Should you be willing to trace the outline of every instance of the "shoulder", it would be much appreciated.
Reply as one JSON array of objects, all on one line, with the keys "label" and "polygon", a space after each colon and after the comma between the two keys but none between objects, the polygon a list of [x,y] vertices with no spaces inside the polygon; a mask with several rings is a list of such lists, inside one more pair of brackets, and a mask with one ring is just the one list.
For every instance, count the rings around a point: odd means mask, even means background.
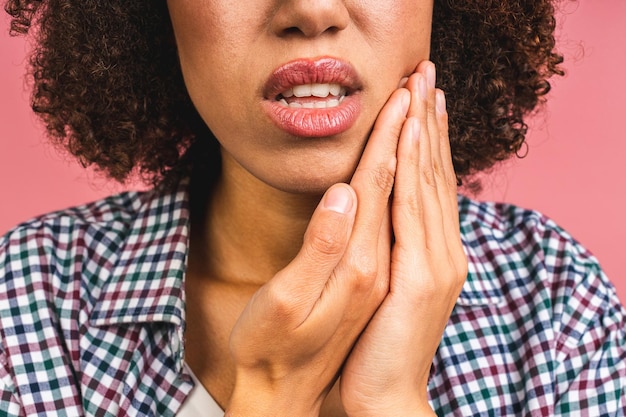
[{"label": "shoulder", "polygon": [[118,258],[120,251],[128,237],[131,225],[144,197],[143,193],[127,192],[87,204],[38,216],[17,226],[0,238],[0,317],[11,321],[19,315],[26,317],[44,314],[63,315],[71,311],[79,311],[81,305],[93,305]]},{"label": "shoulder", "polygon": [[91,311],[99,300],[103,307],[114,307],[109,298],[135,295],[132,290],[140,283],[146,287],[152,282],[143,275],[167,276],[169,269],[176,267],[176,275],[182,271],[187,247],[188,203],[187,183],[182,181],[177,188],[171,190],[158,187],[148,192],[125,192],[88,204],[39,216],[16,227],[0,239],[0,320],[21,314],[27,317],[47,310],[50,314],[71,315],[71,311]]},{"label": "shoulder", "polygon": [[461,196],[459,202],[463,243],[468,256],[470,273],[462,296],[468,305],[484,297],[484,290],[488,289],[493,300],[514,318],[526,320],[544,329],[551,328],[559,343],[576,343],[589,329],[599,325],[608,330],[615,329],[624,324],[625,311],[618,298],[614,287],[602,270],[598,261],[593,254],[552,220],[539,212],[508,204],[477,202]]},{"label": "shoulder", "polygon": [[512,252],[511,251],[530,253],[541,252],[548,256],[553,256],[547,261],[558,261],[558,255],[571,255],[582,261],[597,263],[597,259],[567,232],[549,218],[538,211],[525,209],[511,204],[475,201],[463,196],[459,196],[459,209],[462,234],[466,239],[467,244],[475,248],[482,248],[479,252],[496,251]]},{"label": "shoulder", "polygon": [[502,273],[510,272],[519,277],[540,273],[545,278],[557,276],[567,276],[584,275],[586,270],[601,273],[598,260],[581,244],[551,219],[539,212],[518,207],[514,205],[501,203],[478,202],[465,197],[459,197],[460,222],[462,239],[471,261],[484,265],[488,265]]},{"label": "shoulder", "polygon": [[48,213],[35,217],[20,224],[8,231],[2,238],[2,248],[25,236],[39,238],[46,236],[52,237],[66,235],[76,230],[88,227],[116,229],[117,226],[132,218],[139,208],[146,193],[140,192],[123,192],[93,202]]},{"label": "shoulder", "polygon": [[[138,378],[128,386],[126,377],[131,358],[145,360],[148,368],[156,361],[151,355],[169,355],[164,351],[150,350],[157,340],[144,335],[175,327],[161,326],[165,321],[179,325],[182,316],[181,275],[183,270],[187,219],[185,191],[170,193],[156,189],[145,193],[133,192],[118,194],[96,202],[40,216],[16,227],[0,239],[0,395],[10,405],[19,403],[26,409],[50,407],[50,398],[63,398],[63,409],[70,415],[83,415],[82,406],[116,414],[119,405],[117,401],[100,401],[93,393],[107,392],[108,399],[125,395],[130,399],[136,392],[154,389],[155,377]],[[171,372],[167,366],[162,366],[157,374]],[[152,371],[137,365],[136,372]],[[145,354],[133,356],[136,351]]]},{"label": "shoulder", "polygon": [[93,271],[111,262],[116,250],[124,239],[131,223],[142,203],[145,193],[126,192],[87,204],[38,216],[15,227],[0,238],[0,278],[5,282],[20,277],[54,273],[60,276],[71,276],[77,268],[88,267]]},{"label": "shoulder", "polygon": [[617,298],[614,288],[601,269],[596,258],[569,234],[550,219],[538,212],[506,204],[476,202],[459,196],[459,207],[461,236],[468,261],[468,276],[443,338],[435,360],[436,372],[431,381],[431,393],[435,406],[442,414],[477,415],[487,409],[505,410],[505,414],[571,415],[571,409],[582,415],[615,415],[604,412],[623,409],[623,382],[626,375],[626,333],[625,311]]}]

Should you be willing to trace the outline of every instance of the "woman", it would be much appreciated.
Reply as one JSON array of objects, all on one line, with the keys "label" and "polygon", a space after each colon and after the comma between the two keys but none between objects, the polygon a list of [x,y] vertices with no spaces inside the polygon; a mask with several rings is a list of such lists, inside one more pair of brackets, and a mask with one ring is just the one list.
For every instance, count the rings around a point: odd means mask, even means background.
[{"label": "woman", "polygon": [[557,226],[540,215],[513,207],[480,204],[456,195],[457,183],[520,150],[526,129],[523,118],[549,89],[548,77],[559,72],[560,57],[554,52],[552,3],[537,3],[396,1],[262,1],[233,4],[226,1],[110,2],[8,1],[16,31],[25,31],[37,17],[34,109],[45,119],[50,135],[86,164],[95,164],[110,177],[123,181],[135,168],[157,185],[152,192],[122,194],[90,205],[44,216],[16,227],[0,243],[1,338],[0,342],[1,412],[10,415],[190,415],[196,407],[207,416],[211,406],[232,416],[385,415],[623,415],[626,366],[624,311],[594,258]]}]

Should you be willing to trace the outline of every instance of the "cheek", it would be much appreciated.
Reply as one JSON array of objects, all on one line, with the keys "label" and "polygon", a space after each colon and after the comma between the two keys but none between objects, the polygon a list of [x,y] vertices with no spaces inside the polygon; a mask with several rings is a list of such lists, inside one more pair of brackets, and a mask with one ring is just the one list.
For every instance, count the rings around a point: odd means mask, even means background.
[{"label": "cheek", "polygon": [[186,78],[191,83],[195,84],[194,78],[215,78],[215,74],[219,74],[222,79],[227,78],[234,63],[246,51],[245,47],[250,38],[251,23],[244,19],[253,12],[243,13],[240,9],[245,6],[221,0],[209,1],[171,0],[169,4],[170,15],[172,20],[182,69]]},{"label": "cheek", "polygon": [[370,19],[366,23],[364,19],[362,26],[372,41],[376,43],[378,50],[385,51],[386,59],[390,59],[402,66],[407,71],[411,72],[419,62],[429,57],[432,22],[433,0],[426,1],[414,0],[410,1],[404,0],[397,1],[379,2],[375,5],[370,5],[363,15]]},{"label": "cheek", "polygon": [[232,26],[238,26],[242,20],[236,18],[236,11],[226,8],[223,1],[205,2],[191,2],[183,0],[171,0],[170,13],[175,33],[181,69],[190,98],[207,124],[212,128],[217,127],[227,116],[231,121],[237,114],[241,103],[231,97],[241,97],[242,91],[249,87],[242,84],[241,80],[236,78],[237,68],[242,67],[246,54],[245,44],[247,35],[242,29],[236,30]]},{"label": "cheek", "polygon": [[412,6],[412,12],[407,12],[398,17],[399,26],[403,29],[397,31],[397,37],[398,49],[406,52],[403,56],[408,66],[407,70],[411,73],[420,62],[430,57],[430,49],[432,26],[432,4],[425,2],[417,2],[417,6]]}]

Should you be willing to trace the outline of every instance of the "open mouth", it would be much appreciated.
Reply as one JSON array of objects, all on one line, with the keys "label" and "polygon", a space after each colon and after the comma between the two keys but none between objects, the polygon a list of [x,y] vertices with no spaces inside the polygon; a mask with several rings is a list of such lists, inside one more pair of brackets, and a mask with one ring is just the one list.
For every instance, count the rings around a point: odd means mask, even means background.
[{"label": "open mouth", "polygon": [[280,66],[271,73],[262,90],[263,106],[269,117],[279,128],[297,137],[327,137],[337,135],[350,129],[356,122],[361,112],[360,93],[363,87],[356,71],[349,62],[329,57],[312,59],[305,58],[294,60]]},{"label": "open mouth", "polygon": [[347,88],[343,87],[339,84],[335,83],[314,83],[310,84],[305,84],[294,86],[284,91],[275,98],[283,106],[291,108],[322,109],[338,107],[348,94]]}]

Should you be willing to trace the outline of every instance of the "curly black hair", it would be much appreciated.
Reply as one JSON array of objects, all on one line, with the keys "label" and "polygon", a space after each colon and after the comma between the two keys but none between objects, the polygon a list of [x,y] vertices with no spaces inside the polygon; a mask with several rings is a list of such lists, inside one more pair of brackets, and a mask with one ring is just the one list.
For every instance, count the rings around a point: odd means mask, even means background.
[{"label": "curly black hair", "polygon": [[[192,105],[183,81],[167,7],[164,1],[83,0],[8,0],[4,8],[12,17],[11,34],[24,34],[34,25],[35,47],[30,63],[33,85],[32,108],[42,117],[53,142],[68,150],[84,165],[94,165],[112,179],[123,181],[137,169],[146,181],[157,184],[165,179],[174,181],[189,171],[194,159],[208,165],[219,165],[218,145]],[[555,51],[555,0],[514,1],[510,0],[435,0],[434,8],[431,56],[439,71],[439,87],[446,91],[450,124],[450,136],[454,165],[459,183],[517,153],[523,146],[527,129],[524,117],[533,111],[550,89],[549,78],[554,74],[562,75],[562,56]],[[191,159],[190,154],[203,156]]]}]

